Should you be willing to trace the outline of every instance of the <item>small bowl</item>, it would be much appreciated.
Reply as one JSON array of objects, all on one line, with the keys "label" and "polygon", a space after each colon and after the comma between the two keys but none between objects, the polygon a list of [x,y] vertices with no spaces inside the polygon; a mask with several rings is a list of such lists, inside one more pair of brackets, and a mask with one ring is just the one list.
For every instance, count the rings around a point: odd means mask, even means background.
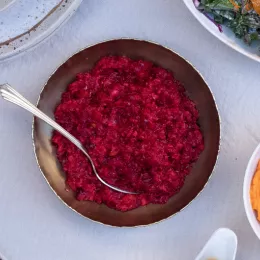
[{"label": "small bowl", "polygon": [[175,77],[183,83],[189,96],[196,104],[200,114],[199,122],[204,137],[205,149],[197,161],[194,165],[190,174],[186,179],[183,187],[179,193],[174,196],[164,205],[156,205],[152,204],[123,213],[109,208],[105,205],[87,201],[81,202],[76,200],[73,192],[65,184],[66,177],[56,156],[55,149],[52,145],[51,138],[53,129],[40,120],[36,118],[33,124],[33,139],[36,157],[39,166],[47,182],[59,198],[69,207],[80,214],[92,220],[105,224],[115,226],[128,226],[128,227],[151,224],[165,219],[178,212],[190,203],[202,190],[210,177],[216,161],[219,149],[220,135],[220,123],[217,108],[214,99],[210,90],[200,74],[190,63],[176,53],[166,48],[154,43],[139,40],[123,39],[99,43],[93,46],[87,48],[74,55],[56,70],[44,87],[38,101],[38,108],[54,119],[54,112],[55,108],[60,102],[61,95],[66,89],[69,84],[75,80],[76,74],[90,70],[102,56],[111,55],[124,55],[134,59],[140,59],[149,60],[158,65],[174,73]]},{"label": "small bowl", "polygon": [[258,220],[257,219],[256,213],[253,209],[251,204],[250,193],[251,183],[257,167],[257,165],[260,159],[260,144],[259,144],[252,155],[249,161],[246,171],[244,179],[243,190],[243,195],[244,205],[247,217],[252,228],[259,239],[260,239],[260,224]]}]

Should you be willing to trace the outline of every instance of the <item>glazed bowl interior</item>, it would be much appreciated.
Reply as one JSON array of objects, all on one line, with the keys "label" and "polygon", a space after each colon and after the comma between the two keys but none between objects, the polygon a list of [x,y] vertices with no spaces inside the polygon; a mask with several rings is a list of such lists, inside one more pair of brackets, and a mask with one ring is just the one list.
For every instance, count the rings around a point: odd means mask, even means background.
[{"label": "glazed bowl interior", "polygon": [[54,119],[54,112],[55,108],[59,103],[61,98],[61,94],[65,91],[68,85],[75,80],[76,74],[90,70],[101,57],[108,55],[124,55],[134,59],[143,59],[148,60],[172,72],[177,79],[183,83],[188,95],[196,104],[200,114],[198,122],[204,135],[205,148],[198,160],[194,165],[190,174],[186,179],[184,186],[178,194],[174,196],[164,205],[156,205],[152,204],[123,213],[109,208],[102,204],[100,205],[90,201],[81,202],[76,200],[73,192],[69,190],[65,183],[66,177],[56,156],[55,149],[52,145],[51,138],[53,129],[38,119],[34,119],[33,136],[37,160],[40,168],[50,186],[60,199],[72,209],[84,216],[95,221],[114,226],[133,226],[146,225],[154,223],[164,219],[178,212],[191,202],[200,192],[207,182],[211,174],[215,164],[219,150],[220,128],[219,118],[216,106],[212,94],[204,80],[194,67],[177,54],[168,49],[156,44],[144,41],[126,40],[114,40],[101,43],[95,45],[87,48],[76,54],[56,70],[43,89],[38,102],[38,107],[45,113]]}]

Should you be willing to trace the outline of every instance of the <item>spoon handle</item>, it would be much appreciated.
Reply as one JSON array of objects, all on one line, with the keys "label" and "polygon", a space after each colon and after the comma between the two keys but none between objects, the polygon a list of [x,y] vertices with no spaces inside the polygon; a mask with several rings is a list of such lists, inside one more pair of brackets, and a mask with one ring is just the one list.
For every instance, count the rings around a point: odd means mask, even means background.
[{"label": "spoon handle", "polygon": [[74,144],[83,152],[85,153],[85,151],[81,144],[78,140],[62,127],[36,107],[20,94],[16,91],[8,84],[3,84],[5,85],[0,85],[0,93],[2,97],[6,100],[19,106],[30,112],[37,117],[41,119],[51,126],[72,142]]},{"label": "spoon handle", "polygon": [[136,194],[138,193],[123,190],[119,188],[113,186],[104,181],[99,175],[96,170],[94,163],[86,150],[83,146],[78,140],[62,127],[36,107],[20,94],[16,91],[8,84],[2,84],[4,85],[0,85],[0,94],[4,99],[21,107],[30,112],[37,117],[41,119],[45,122],[51,126],[69,140],[77,147],[83,152],[88,159],[90,163],[94,173],[99,180],[101,182],[105,185],[114,190],[120,192],[128,194]]}]

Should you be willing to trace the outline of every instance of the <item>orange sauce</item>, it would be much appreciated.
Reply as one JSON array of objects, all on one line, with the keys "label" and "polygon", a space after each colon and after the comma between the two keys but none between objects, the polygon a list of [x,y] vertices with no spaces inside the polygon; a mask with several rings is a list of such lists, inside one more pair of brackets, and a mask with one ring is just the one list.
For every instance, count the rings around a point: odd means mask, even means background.
[{"label": "orange sauce", "polygon": [[256,211],[258,220],[260,221],[260,161],[259,161],[254,175],[251,183],[250,194],[251,204],[253,209]]}]

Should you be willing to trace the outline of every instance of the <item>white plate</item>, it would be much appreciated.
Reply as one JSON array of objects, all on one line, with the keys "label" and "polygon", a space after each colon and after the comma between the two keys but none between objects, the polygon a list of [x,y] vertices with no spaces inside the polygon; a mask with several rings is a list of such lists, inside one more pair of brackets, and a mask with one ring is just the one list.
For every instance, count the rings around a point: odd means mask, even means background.
[{"label": "white plate", "polygon": [[2,60],[24,51],[40,42],[48,36],[64,23],[75,11],[81,2],[83,0],[36,0],[0,0],[0,60]]},{"label": "white plate", "polygon": [[251,46],[246,45],[243,41],[243,40],[236,38],[234,34],[230,29],[223,27],[224,31],[221,33],[215,24],[213,23],[199,11],[198,11],[194,5],[193,0],[183,0],[183,1],[188,8],[198,21],[210,32],[220,40],[232,48],[241,53],[252,59],[257,61],[260,62],[260,52],[259,50],[260,42],[256,43],[255,43]]},{"label": "white plate", "polygon": [[10,6],[10,5],[16,1],[17,0],[0,0],[0,11],[4,10],[5,9]]}]

